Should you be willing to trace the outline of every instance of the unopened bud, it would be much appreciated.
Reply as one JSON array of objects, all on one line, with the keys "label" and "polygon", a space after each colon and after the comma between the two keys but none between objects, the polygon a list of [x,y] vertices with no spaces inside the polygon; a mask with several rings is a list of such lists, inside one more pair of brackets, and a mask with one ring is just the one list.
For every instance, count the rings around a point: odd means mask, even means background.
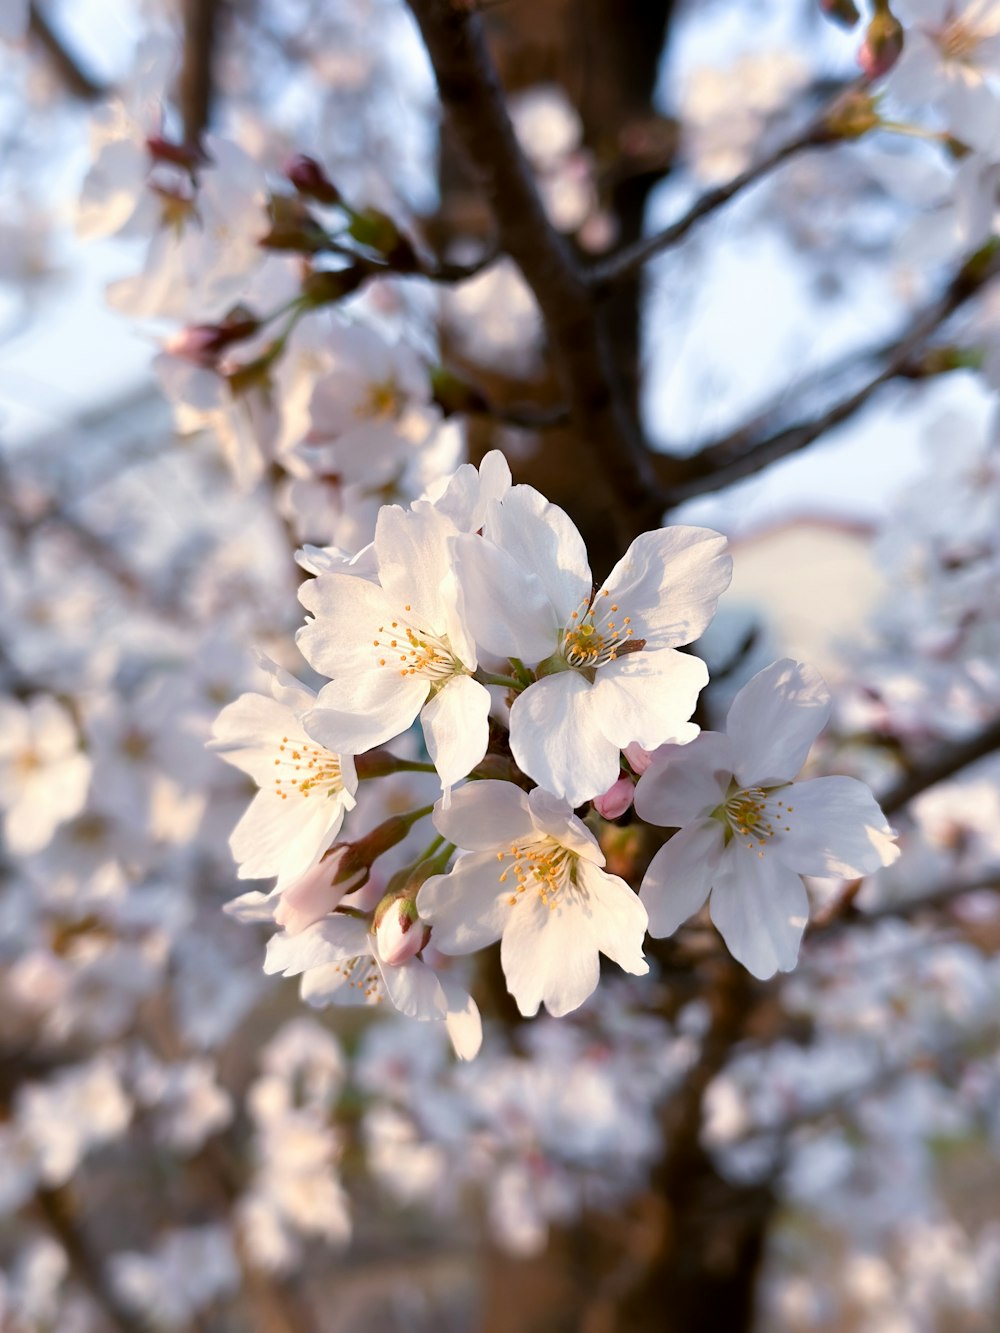
[{"label": "unopened bud", "polygon": [[641,776],[649,767],[652,762],[655,751],[650,751],[645,749],[637,743],[633,742],[626,747],[623,753],[633,771],[637,776]]},{"label": "unopened bud", "polygon": [[310,156],[298,154],[285,165],[284,174],[298,192],[323,204],[333,206],[340,204],[341,196],[335,185],[330,181],[320,163]]},{"label": "unopened bud", "polygon": [[195,147],[174,143],[159,135],[149,135],[146,140],[146,147],[154,163],[166,163],[182,167],[193,171],[205,158]]},{"label": "unopened bud", "polygon": [[820,10],[829,18],[845,28],[853,28],[861,17],[859,9],[853,0],[819,0]]},{"label": "unopened bud", "polygon": [[296,934],[335,910],[345,894],[361,886],[367,877],[367,867],[356,865],[353,847],[349,844],[337,844],[322,859],[281,894],[274,912],[274,920],[290,934]]},{"label": "unopened bud", "polygon": [[164,348],[170,354],[203,366],[212,366],[224,350],[234,343],[253,336],[261,326],[256,318],[248,316],[215,324],[193,325],[181,330],[176,334],[165,340]]},{"label": "unopened bud", "polygon": [[419,919],[415,900],[403,897],[395,897],[383,908],[376,909],[376,946],[380,959],[389,966],[399,966],[417,955],[428,941],[431,929]]},{"label": "unopened bud", "polygon": [[904,30],[897,18],[885,7],[877,11],[868,26],[863,43],[858,53],[857,60],[862,71],[871,79],[880,78],[894,66],[904,47]]},{"label": "unopened bud", "polygon": [[875,100],[869,93],[861,91],[850,91],[837,99],[826,115],[824,123],[824,130],[831,140],[853,140],[861,137],[880,125],[880,118],[875,104]]},{"label": "unopened bud", "polygon": [[622,776],[605,793],[593,799],[593,805],[601,816],[607,820],[614,820],[626,812],[632,804],[634,792],[634,786],[630,778]]}]

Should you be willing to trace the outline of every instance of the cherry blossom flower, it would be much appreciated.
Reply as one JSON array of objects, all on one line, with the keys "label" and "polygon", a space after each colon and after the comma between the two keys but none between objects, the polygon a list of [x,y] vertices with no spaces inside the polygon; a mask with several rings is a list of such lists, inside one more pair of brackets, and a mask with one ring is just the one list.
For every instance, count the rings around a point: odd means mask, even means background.
[{"label": "cherry blossom flower", "polygon": [[386,997],[403,1015],[423,1021],[443,1021],[458,1057],[473,1059],[482,1043],[482,1028],[478,1007],[455,977],[433,968],[417,954],[393,966],[381,955],[379,939],[364,919],[336,913],[293,935],[283,932],[269,940],[264,967],[265,973],[279,972],[286,976],[302,974],[301,998],[318,1007],[329,1004],[376,1005]]},{"label": "cherry blossom flower", "polygon": [[710,914],[731,953],[760,980],[793,968],[810,909],[801,875],[854,878],[890,864],[899,855],[890,828],[867,786],[854,778],[835,776],[794,783],[813,741],[828,721],[831,703],[825,684],[815,670],[785,658],[757,674],[737,695],[728,714],[726,734],[705,732],[687,747],[666,747],[640,779],[634,796],[637,813],[648,822],[681,830],[653,857],[639,894],[649,913],[651,935],[669,936],[710,897]]},{"label": "cherry blossom flower", "polygon": [[59,824],[78,814],[85,804],[91,773],[91,761],[80,749],[77,730],[65,709],[52,696],[37,695],[24,704],[12,698],[0,698],[0,807],[4,812],[4,840],[10,853],[23,856],[40,850],[48,844]]},{"label": "cherry blossom flower", "polygon": [[287,889],[312,868],[340,830],[345,813],[354,807],[357,778],[352,756],[322,749],[305,732],[300,718],[315,704],[316,694],[279,668],[263,659],[261,666],[269,673],[272,698],[248,692],[222,710],[215,724],[211,746],[223,759],[250,775],[260,788],[231,836],[230,845],[242,878],[278,877],[276,889]]},{"label": "cherry blossom flower", "polygon": [[484,539],[465,535],[455,541],[468,623],[478,646],[489,653],[539,665],[538,678],[513,702],[510,719],[511,750],[521,769],[547,790],[577,805],[609,789],[619,776],[619,752],[634,741],[651,750],[668,741],[684,742],[698,733],[688,720],[709,675],[703,661],[675,650],[697,638],[707,626],[732,574],[723,536],[704,528],[677,526],[644,533],[635,540],[601,587],[595,590],[583,540],[568,516],[529,486],[517,486],[490,507]]},{"label": "cherry blossom flower", "polygon": [[437,806],[433,821],[443,836],[467,851],[448,874],[429,877],[420,890],[417,903],[422,917],[431,924],[433,945],[445,954],[469,954],[501,938],[501,959],[508,987],[523,1015],[535,1015],[541,1002],[556,1017],[579,1007],[598,985],[600,952],[634,975],[643,975],[649,970],[641,952],[647,913],[626,882],[602,870],[605,860],[595,838],[564,801],[539,788],[528,794],[511,783],[489,780],[469,784],[454,793],[450,807]]},{"label": "cherry blossom flower", "polygon": [[938,107],[945,116],[949,130],[969,145],[989,150],[995,146],[1000,110],[996,84],[1000,70],[1000,4],[995,0],[900,0],[899,17],[907,23],[904,49],[886,88],[909,104]]},{"label": "cherry blossom flower", "polygon": [[428,750],[446,789],[468,774],[486,753],[490,691],[471,677],[477,666],[475,648],[465,626],[461,590],[456,578],[450,541],[459,531],[447,517],[428,505],[415,512],[388,505],[379,514],[373,546],[378,582],[343,570],[324,573],[303,587],[299,596],[314,618],[298,633],[298,645],[312,667],[331,678],[304,722],[310,735],[320,743],[360,754],[404,732],[420,714]]}]

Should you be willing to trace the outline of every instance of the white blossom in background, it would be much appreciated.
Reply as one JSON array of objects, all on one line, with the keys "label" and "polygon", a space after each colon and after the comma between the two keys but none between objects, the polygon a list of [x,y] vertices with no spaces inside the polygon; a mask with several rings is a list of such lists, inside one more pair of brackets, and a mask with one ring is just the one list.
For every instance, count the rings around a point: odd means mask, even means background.
[{"label": "white blossom in background", "polygon": [[123,1303],[156,1328],[184,1330],[215,1302],[234,1293],[239,1287],[242,1276],[232,1236],[228,1228],[221,1225],[205,1225],[174,1230],[164,1235],[148,1253],[130,1251],[113,1254],[109,1266],[111,1284]]},{"label": "white blossom in background", "polygon": [[850,777],[824,777],[794,782],[830,713],[830,696],[818,672],[786,659],[757,674],[737,695],[729,711],[726,734],[705,732],[687,747],[665,747],[640,779],[634,796],[637,813],[651,823],[680,830],[657,852],[644,877],[641,893],[654,937],[670,935],[710,898],[710,914],[731,953],[761,980],[794,967],[810,908],[801,876],[856,878],[890,864],[899,855],[892,832],[867,786]]},{"label": "white blossom in background", "polygon": [[448,954],[472,953],[500,939],[502,964],[508,987],[523,1015],[534,1015],[542,1003],[556,1017],[578,1008],[597,987],[601,952],[634,976],[649,971],[641,950],[646,928],[645,910],[627,883],[603,870],[605,859],[596,840],[567,803],[538,788],[529,794],[509,782],[479,781],[455,792],[450,807],[439,805],[433,820],[441,833],[464,851],[449,874],[431,877],[421,887],[417,901],[421,917],[431,924],[433,945]]},{"label": "white blossom in background", "polygon": [[4,813],[3,829],[6,848],[13,855],[24,855],[39,851],[49,843],[58,826],[78,814],[84,806],[91,777],[91,762],[81,749],[77,728],[68,712],[54,697],[38,694],[23,703],[14,698],[0,698],[0,808]]},{"label": "white blossom in background", "polygon": [[909,105],[935,107],[944,115],[949,132],[972,147],[994,149],[1000,124],[1000,5],[994,0],[899,0],[898,16],[906,27],[902,53],[886,81],[886,89]]}]

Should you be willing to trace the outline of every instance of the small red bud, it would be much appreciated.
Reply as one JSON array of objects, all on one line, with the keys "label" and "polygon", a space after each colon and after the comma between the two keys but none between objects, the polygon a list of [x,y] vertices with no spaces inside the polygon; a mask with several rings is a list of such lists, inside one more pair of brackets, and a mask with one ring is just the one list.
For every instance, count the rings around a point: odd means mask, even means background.
[{"label": "small red bud", "polygon": [[320,163],[313,158],[304,154],[300,154],[293,157],[284,167],[284,174],[299,193],[327,205],[334,206],[341,203],[341,196],[335,185],[330,181]]}]

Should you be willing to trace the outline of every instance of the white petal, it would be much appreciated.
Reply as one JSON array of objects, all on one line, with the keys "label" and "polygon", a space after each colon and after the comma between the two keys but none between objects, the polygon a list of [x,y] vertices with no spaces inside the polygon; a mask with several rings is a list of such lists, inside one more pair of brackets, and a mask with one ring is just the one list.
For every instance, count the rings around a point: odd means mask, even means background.
[{"label": "white petal", "polygon": [[315,793],[308,797],[290,796],[287,800],[275,791],[263,789],[256,794],[230,837],[230,848],[239,866],[239,877],[245,879],[277,877],[279,887],[284,888],[312,867],[332,841],[342,824],[344,815],[344,802],[337,797]]},{"label": "white petal", "polygon": [[678,525],[643,533],[636,538],[603,585],[632,620],[636,636],[645,638],[652,648],[685,645],[700,636],[713,618],[718,598],[730,584],[733,563],[726,550],[726,538],[710,529]]},{"label": "white petal", "polygon": [[389,600],[400,609],[409,603],[413,622],[440,632],[444,631],[447,614],[442,596],[442,585],[451,568],[448,540],[456,533],[455,525],[444,514],[430,507],[415,511],[402,509],[399,505],[386,505],[379,510],[374,543],[378,559],[380,582]]},{"label": "white petal", "polygon": [[577,866],[578,881],[586,899],[585,908],[592,939],[598,950],[631,975],[645,975],[650,968],[643,955],[643,943],[648,925],[647,910],[637,895],[624,880],[590,864],[579,862]]},{"label": "white petal", "polygon": [[503,867],[493,853],[474,853],[461,858],[450,874],[430,877],[420,889],[417,900],[420,917],[431,924],[433,945],[445,954],[464,954],[476,951],[499,939],[506,923],[514,877],[501,882]]},{"label": "white petal", "polygon": [[593,689],[592,705],[598,724],[606,738],[621,750],[635,741],[648,751],[675,739],[694,711],[699,694],[709,680],[707,667],[698,657],[668,649],[629,654],[598,669]]},{"label": "white petal", "polygon": [[492,698],[487,688],[466,675],[451,678],[426,705],[420,715],[428,752],[446,788],[450,788],[467,775],[484,758],[489,738],[488,716]]},{"label": "white petal", "polygon": [[576,806],[607,790],[619,775],[619,748],[606,739],[595,720],[590,682],[577,672],[570,671],[548,676],[533,684],[515,700],[510,713],[510,741],[512,753],[521,770],[547,790]]},{"label": "white petal", "polygon": [[656,754],[636,785],[634,802],[636,811],[645,822],[664,827],[683,827],[711,812],[723,802],[731,779],[731,748],[727,737],[719,733],[702,732],[695,740],[684,746],[663,746]]},{"label": "white petal", "polygon": [[726,730],[732,742],[736,776],[742,786],[778,784],[791,781],[801,770],[813,742],[827,724],[831,707],[829,692],[821,675],[808,665],[784,659],[759,672],[739,691],[729,711]]},{"label": "white petal", "polygon": [[519,485],[512,488],[501,502],[491,505],[485,535],[515,557],[519,564],[541,580],[560,623],[565,626],[572,611],[589,598],[592,590],[592,577],[583,538],[566,513],[530,486]]},{"label": "white petal", "polygon": [[427,680],[418,676],[403,676],[389,667],[383,672],[371,672],[340,678],[324,686],[317,698],[316,707],[303,716],[303,726],[310,737],[335,753],[360,754],[401,734],[413,723],[431,688]]},{"label": "white petal", "polygon": [[266,974],[280,973],[291,976],[331,963],[343,961],[371,953],[371,946],[366,924],[359,919],[344,916],[318,922],[295,934],[282,932],[273,936],[268,943],[265,956],[264,969]]},{"label": "white petal", "polygon": [[[209,747],[227,762],[254,778],[259,786],[270,782],[278,745],[286,736],[294,741],[306,739],[295,712],[273,698],[255,693],[245,693],[225,707],[215,720]],[[311,695],[306,706],[311,706],[315,698]]]},{"label": "white petal", "polygon": [[425,1021],[445,1019],[448,1009],[446,996],[437,973],[419,958],[415,957],[396,967],[386,966],[376,954],[376,959],[388,997],[398,1011],[408,1017]]},{"label": "white petal", "polygon": [[445,973],[440,973],[440,980],[445,992],[448,1008],[446,1019],[447,1030],[457,1057],[465,1062],[474,1059],[481,1047],[483,1034],[481,1014],[476,1003],[461,984],[453,977]]},{"label": "white petal", "polygon": [[802,935],[808,920],[808,900],[801,878],[772,856],[761,857],[737,842],[732,842],[722,859],[710,898],[710,915],[732,955],[758,979],[767,980],[777,971],[789,971],[795,966]]},{"label": "white petal", "polygon": [[560,644],[558,618],[542,580],[510,553],[484,538],[467,534],[454,540],[457,576],[462,586],[466,619],[473,637],[481,649],[500,658],[515,656],[532,665],[551,655]]},{"label": "white petal", "polygon": [[589,924],[577,902],[559,903],[551,911],[537,894],[528,890],[511,910],[502,937],[501,960],[508,988],[523,1016],[533,1016],[541,1003],[557,1018],[579,1007],[596,988],[599,978],[599,952],[593,940]]},{"label": "white petal", "polygon": [[458,847],[471,852],[504,850],[532,835],[534,827],[526,792],[512,783],[494,780],[486,780],[468,784],[453,794],[450,807],[446,810],[439,805],[435,810],[433,822],[439,833]]},{"label": "white petal", "polygon": [[315,616],[296,634],[296,642],[305,659],[319,672],[328,677],[347,676],[375,671],[384,652],[375,646],[380,626],[390,623],[400,608],[394,607],[381,587],[361,577],[341,572],[322,575],[302,585],[299,591],[300,602]]},{"label": "white petal", "polygon": [[681,829],[655,855],[648,868],[639,894],[649,916],[649,934],[658,938],[671,935],[680,925],[698,912],[705,903],[720,865],[724,846],[724,830],[718,821],[709,819]]},{"label": "white petal", "polygon": [[[858,780],[844,776],[830,776],[792,784],[770,795],[767,804],[769,818],[778,830],[768,845],[776,856],[798,873],[826,877],[854,878],[891,864],[899,855],[890,827],[869,788]],[[783,809],[775,809],[778,798],[784,802]]]}]

